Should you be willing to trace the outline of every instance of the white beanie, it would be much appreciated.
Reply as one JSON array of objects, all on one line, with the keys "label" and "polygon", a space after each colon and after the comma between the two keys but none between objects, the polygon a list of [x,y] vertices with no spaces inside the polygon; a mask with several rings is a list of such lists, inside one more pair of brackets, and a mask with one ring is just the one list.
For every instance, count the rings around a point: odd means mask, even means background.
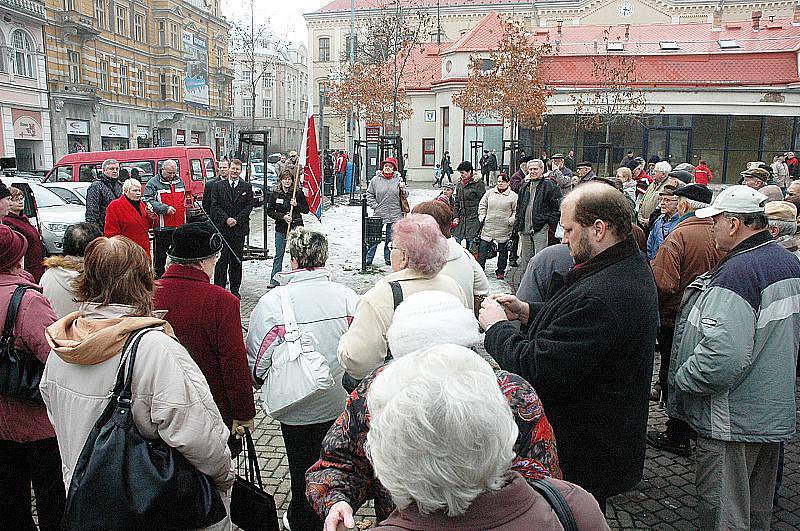
[{"label": "white beanie", "polygon": [[479,324],[472,311],[465,307],[454,295],[441,291],[422,291],[409,296],[397,308],[387,334],[388,348],[395,359],[420,349],[442,344],[453,344],[470,348],[480,342]]}]

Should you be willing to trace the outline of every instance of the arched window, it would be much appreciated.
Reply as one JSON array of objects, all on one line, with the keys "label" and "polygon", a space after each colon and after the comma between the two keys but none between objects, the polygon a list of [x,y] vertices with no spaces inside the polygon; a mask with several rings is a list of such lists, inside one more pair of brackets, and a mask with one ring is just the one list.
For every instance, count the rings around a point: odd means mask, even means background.
[{"label": "arched window", "polygon": [[23,31],[18,29],[13,31],[11,38],[11,42],[13,51],[13,60],[14,74],[20,76],[33,78],[35,76],[33,50],[33,45],[29,36]]}]

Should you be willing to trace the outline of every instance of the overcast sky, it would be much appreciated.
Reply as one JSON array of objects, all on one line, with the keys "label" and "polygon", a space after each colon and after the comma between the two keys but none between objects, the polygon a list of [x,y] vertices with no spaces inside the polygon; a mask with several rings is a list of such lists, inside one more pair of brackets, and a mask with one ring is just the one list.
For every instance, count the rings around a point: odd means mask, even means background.
[{"label": "overcast sky", "polygon": [[[286,38],[296,43],[307,44],[307,33],[303,13],[314,11],[327,4],[332,0],[255,0],[255,21],[256,25],[269,22],[276,35]],[[222,11],[230,22],[248,22],[250,14],[249,1],[235,0],[222,0]]]}]

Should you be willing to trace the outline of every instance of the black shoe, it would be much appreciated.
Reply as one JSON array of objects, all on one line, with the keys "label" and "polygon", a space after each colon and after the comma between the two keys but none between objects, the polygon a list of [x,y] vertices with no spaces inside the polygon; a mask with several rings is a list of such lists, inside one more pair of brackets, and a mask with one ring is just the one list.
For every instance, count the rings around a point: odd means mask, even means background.
[{"label": "black shoe", "polygon": [[510,260],[509,262],[509,266],[512,267],[516,268],[519,267],[518,264],[519,263],[515,260]]},{"label": "black shoe", "polygon": [[677,442],[671,439],[667,436],[666,432],[649,431],[646,436],[648,444],[654,448],[666,451],[684,457],[691,457],[693,450],[689,442]]}]

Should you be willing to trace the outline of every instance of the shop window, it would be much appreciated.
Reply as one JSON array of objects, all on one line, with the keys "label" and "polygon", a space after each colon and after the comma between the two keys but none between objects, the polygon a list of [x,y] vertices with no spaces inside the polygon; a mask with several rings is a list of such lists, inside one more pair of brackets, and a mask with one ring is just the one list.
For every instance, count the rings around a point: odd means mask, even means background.
[{"label": "shop window", "polygon": [[35,77],[34,70],[33,47],[32,41],[29,35],[21,29],[17,29],[12,32],[12,42],[14,62],[14,74],[19,76],[32,78]]},{"label": "shop window", "polygon": [[212,181],[216,179],[216,172],[214,163],[213,159],[208,158],[204,159],[206,181]]},{"label": "shop window", "polygon": [[191,176],[193,181],[203,181],[203,174],[201,161],[197,159],[193,159],[189,162],[191,163]]},{"label": "shop window", "polygon": [[725,133],[727,126],[727,116],[705,115],[694,115],[693,144],[696,151],[699,148],[720,149],[724,149],[725,145]]},{"label": "shop window", "polygon": [[[739,149],[744,150],[758,149],[761,131],[761,121],[760,117],[754,116],[731,116],[731,128],[728,147],[731,150]],[[759,160],[757,156],[750,160]],[[744,170],[743,167],[739,172]]]},{"label": "shop window", "polygon": [[790,150],[791,146],[793,123],[793,117],[775,117],[769,116],[765,117],[764,132],[764,151],[763,160],[769,164],[772,164],[772,157],[776,155]]},{"label": "shop window", "polygon": [[432,167],[436,165],[435,156],[435,139],[431,138],[422,138],[422,166],[426,166]]},{"label": "shop window", "polygon": [[330,38],[326,37],[321,37],[318,42],[319,45],[318,50],[319,54],[318,55],[319,61],[330,61]]},{"label": "shop window", "polygon": [[[751,150],[729,150],[726,168],[726,182],[729,184],[738,184],[741,172],[747,169],[747,163],[757,161],[758,159],[758,153],[757,149],[749,149]],[[757,148],[758,143],[754,144]]]}]

